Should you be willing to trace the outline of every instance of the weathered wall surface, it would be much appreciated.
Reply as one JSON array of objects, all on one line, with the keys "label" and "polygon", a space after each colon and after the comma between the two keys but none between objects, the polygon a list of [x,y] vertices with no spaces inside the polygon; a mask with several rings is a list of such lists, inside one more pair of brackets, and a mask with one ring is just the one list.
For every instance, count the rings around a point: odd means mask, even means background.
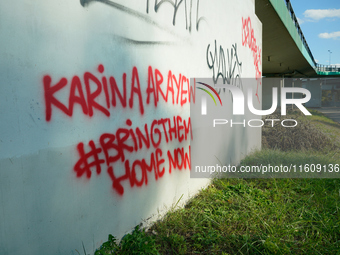
[{"label": "weathered wall surface", "polygon": [[[162,213],[182,197],[181,204],[209,182],[205,179],[190,179],[190,143],[198,139],[192,131],[189,107],[198,93],[194,84],[190,84],[189,78],[196,77],[218,78],[227,81],[230,77],[261,77],[261,25],[254,13],[253,0],[231,1],[185,0],[181,1],[63,0],[19,0],[0,3],[0,169],[0,254],[79,254],[83,242],[88,253],[94,251],[106,239],[109,233],[120,237],[140,222]],[[244,132],[228,133],[237,144],[229,146],[238,158],[260,144],[260,133],[248,134],[251,140],[238,139]],[[258,109],[262,99],[260,83],[253,89],[255,105]],[[225,139],[219,139],[217,146],[230,143]]]}]

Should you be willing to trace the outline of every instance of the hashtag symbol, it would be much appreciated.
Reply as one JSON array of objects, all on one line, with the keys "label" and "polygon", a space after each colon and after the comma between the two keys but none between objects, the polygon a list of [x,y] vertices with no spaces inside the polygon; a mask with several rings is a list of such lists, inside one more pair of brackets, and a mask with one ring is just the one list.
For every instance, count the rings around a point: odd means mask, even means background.
[{"label": "hashtag symbol", "polygon": [[101,164],[106,162],[105,161],[104,159],[99,159],[98,153],[99,155],[102,151],[101,147],[97,149],[93,141],[92,140],[88,143],[91,149],[88,153],[85,153],[84,148],[84,144],[80,142],[77,146],[77,148],[79,155],[79,159],[75,165],[73,170],[77,173],[77,177],[81,177],[85,172],[88,179],[89,177],[90,179],[92,172],[91,173],[92,166],[96,168],[97,175],[101,173]]}]

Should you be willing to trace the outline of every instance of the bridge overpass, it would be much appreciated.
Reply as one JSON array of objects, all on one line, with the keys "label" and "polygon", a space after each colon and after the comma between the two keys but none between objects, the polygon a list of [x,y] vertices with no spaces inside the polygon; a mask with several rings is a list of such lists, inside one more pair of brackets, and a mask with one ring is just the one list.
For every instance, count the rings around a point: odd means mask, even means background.
[{"label": "bridge overpass", "polygon": [[255,13],[261,21],[263,27],[262,64],[263,76],[270,77],[311,77],[334,76],[340,76],[340,67],[321,65],[317,64],[299,25],[291,4],[289,0],[255,0]]}]

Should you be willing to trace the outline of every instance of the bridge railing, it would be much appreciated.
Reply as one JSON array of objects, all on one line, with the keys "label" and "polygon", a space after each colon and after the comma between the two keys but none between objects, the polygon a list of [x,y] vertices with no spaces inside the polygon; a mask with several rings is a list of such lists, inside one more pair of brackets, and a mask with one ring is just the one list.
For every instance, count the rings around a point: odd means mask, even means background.
[{"label": "bridge railing", "polygon": [[306,40],[299,25],[298,21],[291,4],[290,1],[291,0],[285,0],[287,8],[294,23],[301,40],[312,60],[314,64],[314,66],[317,66],[317,64],[308,45]]},{"label": "bridge railing", "polygon": [[339,74],[340,70],[340,66],[334,65],[325,65],[317,64],[316,69],[317,72],[338,72]]}]

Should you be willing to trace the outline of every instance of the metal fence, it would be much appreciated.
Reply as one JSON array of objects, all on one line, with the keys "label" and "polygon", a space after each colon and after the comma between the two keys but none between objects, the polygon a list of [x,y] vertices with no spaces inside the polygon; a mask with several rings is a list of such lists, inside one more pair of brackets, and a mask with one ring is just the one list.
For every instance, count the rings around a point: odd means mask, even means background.
[{"label": "metal fence", "polygon": [[316,69],[317,72],[340,72],[340,66],[334,65],[325,65],[317,64]]}]

